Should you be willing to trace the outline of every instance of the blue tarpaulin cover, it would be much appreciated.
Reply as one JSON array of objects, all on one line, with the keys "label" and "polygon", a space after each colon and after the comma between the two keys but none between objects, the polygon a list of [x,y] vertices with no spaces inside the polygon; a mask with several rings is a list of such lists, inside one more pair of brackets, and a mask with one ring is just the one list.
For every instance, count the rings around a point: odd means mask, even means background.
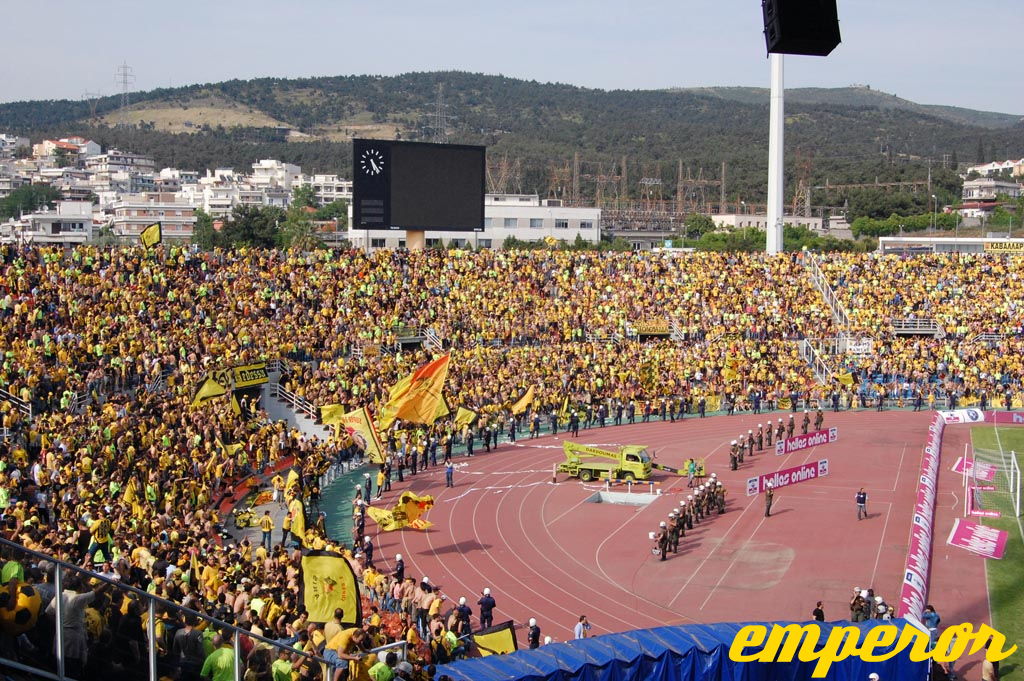
[{"label": "blue tarpaulin cover", "polygon": [[[522,650],[509,654],[470,659],[439,667],[435,679],[446,673],[456,681],[801,681],[811,680],[814,662],[734,663],[729,658],[728,651],[736,633],[744,626],[757,623],[722,623],[714,624],[670,626],[605,635],[582,640],[550,644],[535,650]],[[871,672],[877,672],[882,681],[925,681],[929,662],[912,663],[906,650],[892,659],[881,662],[865,662],[856,656],[832,665],[826,678],[832,681],[865,681]],[[898,619],[889,621],[821,623],[819,646],[826,640],[833,626],[854,626],[861,629],[860,641],[873,626],[888,624],[903,628],[905,621]],[[886,648],[876,648],[875,655],[884,652]],[[754,653],[758,648],[747,648],[746,653]]]}]

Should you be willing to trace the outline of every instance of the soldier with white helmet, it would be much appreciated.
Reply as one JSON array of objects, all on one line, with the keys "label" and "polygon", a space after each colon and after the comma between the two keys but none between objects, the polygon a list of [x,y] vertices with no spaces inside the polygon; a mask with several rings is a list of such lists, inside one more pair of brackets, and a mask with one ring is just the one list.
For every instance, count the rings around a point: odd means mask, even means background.
[{"label": "soldier with white helmet", "polygon": [[534,618],[529,618],[528,639],[528,643],[529,649],[535,649],[539,647],[540,643],[541,630],[537,624],[537,620]]},{"label": "soldier with white helmet", "polygon": [[676,512],[674,511],[669,514],[668,526],[670,547],[673,553],[678,553],[678,548],[680,535],[679,522]]},{"label": "soldier with white helmet", "polygon": [[753,455],[754,451],[755,437],[752,429],[748,429],[747,440],[747,453],[751,456]]},{"label": "soldier with white helmet", "polygon": [[785,432],[785,427],[783,423],[783,420],[780,416],[778,419],[778,424],[776,430],[776,440],[782,440]]},{"label": "soldier with white helmet", "polygon": [[765,491],[765,517],[769,517],[774,498],[773,483],[769,481],[767,484]]},{"label": "soldier with white helmet", "polygon": [[731,443],[730,454],[730,470],[736,471],[738,467],[738,448],[737,441],[733,440]]},{"label": "soldier with white helmet", "polygon": [[481,628],[487,628],[493,625],[493,611],[496,606],[495,599],[491,596],[491,592],[490,588],[484,588],[481,599],[479,599],[478,604],[480,607],[480,624]]},{"label": "soldier with white helmet", "polygon": [[766,437],[766,444],[768,448],[771,448],[773,443],[773,429],[772,424],[769,420],[765,433]]},{"label": "soldier with white helmet", "polygon": [[803,416],[801,424],[801,433],[805,435],[807,434],[810,423],[810,418],[808,410],[804,408]]},{"label": "soldier with white helmet", "polygon": [[741,433],[738,438],[738,459],[740,463],[744,462],[746,446],[746,442],[744,434]]},{"label": "soldier with white helmet", "polygon": [[658,533],[656,535],[656,541],[658,549],[660,552],[660,560],[665,561],[670,542],[667,521],[661,521],[659,527]]},{"label": "soldier with white helmet", "polygon": [[468,606],[466,597],[459,597],[458,606],[456,607],[457,627],[457,632],[459,636],[468,635],[471,631],[471,625],[470,620],[472,613],[472,609]]},{"label": "soldier with white helmet", "polygon": [[764,447],[764,433],[762,424],[758,424],[758,430],[757,428],[756,438],[757,448],[759,452],[763,451]]},{"label": "soldier with white helmet", "polygon": [[715,498],[718,511],[718,514],[724,514],[725,510],[725,496],[726,492],[725,488],[721,482],[717,482],[715,489]]}]

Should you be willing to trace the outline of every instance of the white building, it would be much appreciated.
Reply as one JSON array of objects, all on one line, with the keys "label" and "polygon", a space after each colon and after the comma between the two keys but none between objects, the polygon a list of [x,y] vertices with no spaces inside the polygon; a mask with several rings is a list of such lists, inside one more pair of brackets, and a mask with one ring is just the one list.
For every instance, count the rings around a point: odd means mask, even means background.
[{"label": "white building", "polygon": [[108,175],[117,172],[132,172],[154,174],[155,162],[151,157],[110,148],[107,153],[89,156],[85,160],[85,167],[100,175]]},{"label": "white building", "polygon": [[[738,229],[754,227],[765,231],[767,224],[767,215],[747,214],[714,214],[710,216],[718,229]],[[783,223],[798,226],[803,226],[815,232],[823,232],[823,221],[821,217],[808,217],[783,215]]]},{"label": "white building", "polygon": [[337,200],[345,200],[351,202],[352,194],[352,181],[340,178],[336,175],[319,175],[315,174],[305,182],[311,185],[317,200],[320,205],[325,205]]},{"label": "white building", "polygon": [[162,222],[163,239],[191,239],[196,221],[195,210],[193,206],[171,194],[153,193],[121,196],[112,206],[113,219],[111,224],[114,235],[125,240],[135,239],[143,229],[156,222]]},{"label": "white building", "polygon": [[30,147],[30,141],[28,138],[4,133],[0,133],[0,159],[13,158],[17,149]]},{"label": "white building", "polygon": [[980,178],[965,181],[963,185],[962,196],[963,201],[994,201],[999,194],[1004,194],[1013,199],[1021,197],[1021,185],[1014,182],[989,178]]},{"label": "white building", "polygon": [[252,173],[247,181],[256,186],[278,186],[290,190],[295,186],[303,184],[301,167],[272,159],[264,159],[252,164]]},{"label": "white building", "polygon": [[45,244],[56,244],[71,245],[84,243],[93,237],[93,207],[91,203],[78,201],[60,201],[52,212],[47,210],[22,216],[21,220],[11,220],[0,225],[0,243]]},{"label": "white building", "polygon": [[[552,205],[535,195],[489,194],[485,196],[483,232],[429,230],[425,232],[426,246],[449,245],[453,242],[458,246],[470,245],[476,248],[500,248],[509,236],[522,241],[535,242],[550,238],[571,243],[579,237],[590,243],[599,243],[601,236],[601,210],[597,208],[581,208]],[[352,228],[350,204],[348,240],[357,248],[402,248],[406,247],[405,230],[363,230]]]},{"label": "white building", "polygon": [[999,173],[1005,170],[1009,170],[1014,177],[1024,176],[1024,159],[1011,160],[997,161],[968,167],[967,173],[976,172],[983,176],[988,176],[995,173]]}]

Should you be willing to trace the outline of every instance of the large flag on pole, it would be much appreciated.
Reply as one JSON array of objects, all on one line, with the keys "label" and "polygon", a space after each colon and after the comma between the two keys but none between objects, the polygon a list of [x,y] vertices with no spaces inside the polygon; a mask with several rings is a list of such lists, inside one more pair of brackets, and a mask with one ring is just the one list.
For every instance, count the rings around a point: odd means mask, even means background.
[{"label": "large flag on pole", "polygon": [[162,226],[160,222],[156,222],[146,227],[139,235],[140,240],[143,245],[148,248],[160,244],[162,241]]},{"label": "large flag on pole", "polygon": [[386,459],[385,450],[377,430],[367,408],[363,407],[347,413],[341,413],[343,405],[326,405],[321,408],[321,417],[324,425],[331,425],[343,430],[366,455],[371,463],[384,463]]},{"label": "large flag on pole", "polygon": [[471,634],[472,641],[477,647],[482,657],[498,654],[504,654],[516,651],[518,647],[513,622],[510,620],[498,625],[477,631]]},{"label": "large flag on pole", "polygon": [[534,402],[535,386],[531,385],[521,397],[516,402],[511,405],[511,411],[514,415],[518,415],[526,411],[526,409]]},{"label": "large flag on pole", "polygon": [[339,608],[343,611],[342,624],[352,626],[362,626],[361,600],[354,573],[351,566],[345,558],[336,553],[325,551],[306,551],[302,557],[300,576],[301,580],[300,603],[308,613],[308,621],[318,623],[325,623],[333,620],[335,609]]},{"label": "large flag on pole", "polygon": [[381,412],[380,428],[387,430],[396,419],[400,418],[411,423],[433,424],[439,409],[439,403],[443,400],[442,391],[447,376],[451,355],[446,354],[420,367],[412,374],[404,378],[391,388],[389,393],[390,399]]}]

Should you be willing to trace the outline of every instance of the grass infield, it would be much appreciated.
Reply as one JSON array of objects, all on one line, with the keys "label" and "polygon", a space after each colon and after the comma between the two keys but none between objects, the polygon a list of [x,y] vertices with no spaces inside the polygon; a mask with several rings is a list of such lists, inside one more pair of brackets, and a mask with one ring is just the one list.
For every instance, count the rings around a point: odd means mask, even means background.
[{"label": "grass infield", "polygon": [[[1001,464],[994,481],[999,491],[983,493],[984,507],[1001,510],[1002,518],[982,518],[982,523],[1008,531],[1007,551],[1002,560],[986,560],[987,574],[994,627],[1006,636],[1009,643],[1024,645],[1024,589],[1021,584],[1024,573],[1024,534],[1021,529],[1022,519],[1015,518],[1010,495],[1007,491],[1008,481],[1004,468]],[[972,428],[972,444],[979,460],[997,463],[1008,459],[1014,451],[1018,462],[1024,468],[1024,428],[1011,426],[979,426]],[[1024,670],[1019,659],[1023,652],[1019,651],[1001,667],[1000,678],[1024,679]]]}]

